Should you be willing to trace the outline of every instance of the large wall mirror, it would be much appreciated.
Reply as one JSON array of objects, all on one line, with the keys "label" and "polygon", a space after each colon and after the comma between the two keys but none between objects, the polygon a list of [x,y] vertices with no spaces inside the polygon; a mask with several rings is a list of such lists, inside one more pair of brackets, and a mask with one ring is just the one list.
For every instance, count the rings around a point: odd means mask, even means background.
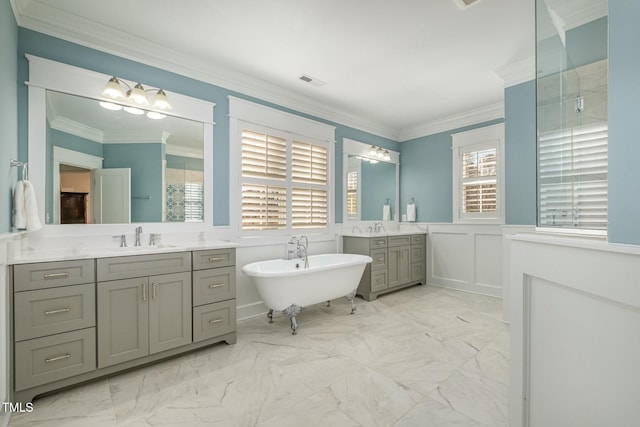
[{"label": "large wall mirror", "polygon": [[144,114],[133,114],[122,109],[116,110],[104,108],[98,100],[47,90],[47,131],[46,222],[56,224],[87,223],[85,224],[144,222],[203,222],[204,167],[203,160],[203,123],[178,117],[168,116],[153,119]]},{"label": "large wall mirror", "polygon": [[214,104],[179,94],[167,93],[173,109],[159,113],[153,107],[141,109],[135,114],[126,111],[104,108],[102,91],[110,76],[28,55],[29,63],[29,151],[30,179],[34,185],[41,219],[46,225],[63,224],[183,223],[213,224],[211,200],[213,155],[212,150]]},{"label": "large wall mirror", "polygon": [[343,161],[343,180],[345,187],[343,191],[344,221],[398,221],[399,169],[399,153],[386,149],[381,149],[389,156],[385,159],[371,154],[372,145],[344,138],[343,143],[344,156]]}]

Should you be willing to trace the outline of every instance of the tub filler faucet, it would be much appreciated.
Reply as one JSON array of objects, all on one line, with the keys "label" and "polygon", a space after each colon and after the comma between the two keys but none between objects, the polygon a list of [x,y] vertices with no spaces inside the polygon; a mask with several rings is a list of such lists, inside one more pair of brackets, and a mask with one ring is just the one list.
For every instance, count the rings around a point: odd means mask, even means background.
[{"label": "tub filler faucet", "polygon": [[304,260],[304,267],[305,269],[309,268],[308,255],[308,239],[306,235],[302,235],[298,237],[292,236],[288,243],[297,245],[295,250],[289,250],[288,253],[289,257],[295,253],[295,256]]}]

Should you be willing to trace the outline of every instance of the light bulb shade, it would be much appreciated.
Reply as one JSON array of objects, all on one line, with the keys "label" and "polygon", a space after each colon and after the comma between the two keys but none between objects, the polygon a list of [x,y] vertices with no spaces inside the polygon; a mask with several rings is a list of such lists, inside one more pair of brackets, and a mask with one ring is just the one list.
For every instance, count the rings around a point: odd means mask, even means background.
[{"label": "light bulb shade", "polygon": [[389,152],[386,149],[383,154],[383,158],[385,161],[389,161],[391,160]]},{"label": "light bulb shade", "polygon": [[134,101],[137,105],[148,105],[148,100],[143,86],[138,82],[134,87],[134,88],[129,91],[128,96],[129,99]]},{"label": "light bulb shade", "polygon": [[125,106],[124,105],[124,110],[129,113],[135,115],[140,115],[144,114],[144,110],[135,107]]},{"label": "light bulb shade", "polygon": [[162,119],[166,117],[166,115],[157,112],[151,111],[150,111],[146,113],[147,117],[154,120],[158,120]]},{"label": "light bulb shade", "polygon": [[106,96],[117,99],[118,98],[124,98],[125,96],[123,92],[122,87],[119,80],[115,77],[110,78],[108,82],[105,86],[102,93],[105,97]]},{"label": "light bulb shade", "polygon": [[168,110],[172,109],[172,107],[168,100],[166,93],[161,89],[159,89],[155,97],[154,103],[153,106],[155,108],[164,110]]},{"label": "light bulb shade", "polygon": [[100,101],[99,104],[102,107],[109,110],[117,111],[122,109],[123,107],[122,105],[113,103],[112,102]]}]

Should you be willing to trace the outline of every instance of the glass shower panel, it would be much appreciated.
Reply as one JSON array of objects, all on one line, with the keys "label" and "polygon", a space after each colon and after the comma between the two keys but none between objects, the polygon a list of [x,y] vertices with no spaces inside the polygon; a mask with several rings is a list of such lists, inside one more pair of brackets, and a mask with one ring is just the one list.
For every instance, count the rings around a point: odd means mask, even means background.
[{"label": "glass shower panel", "polygon": [[594,37],[605,37],[604,46],[606,46],[606,16],[596,16],[594,20],[571,25],[572,5],[582,7],[587,3],[603,3],[599,0],[576,0],[570,1],[538,0],[536,4],[537,24],[537,161],[538,227],[605,230],[607,226],[607,57],[606,50],[591,49]]}]

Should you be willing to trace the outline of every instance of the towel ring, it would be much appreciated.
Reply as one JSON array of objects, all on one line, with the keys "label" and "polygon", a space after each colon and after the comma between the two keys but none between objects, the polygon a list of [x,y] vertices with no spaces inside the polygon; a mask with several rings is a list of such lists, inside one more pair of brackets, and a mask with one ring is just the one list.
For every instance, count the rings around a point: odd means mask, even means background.
[{"label": "towel ring", "polygon": [[10,162],[10,167],[22,167],[22,179],[27,181],[28,177],[28,163],[26,162],[22,162],[17,160],[11,159]]}]

